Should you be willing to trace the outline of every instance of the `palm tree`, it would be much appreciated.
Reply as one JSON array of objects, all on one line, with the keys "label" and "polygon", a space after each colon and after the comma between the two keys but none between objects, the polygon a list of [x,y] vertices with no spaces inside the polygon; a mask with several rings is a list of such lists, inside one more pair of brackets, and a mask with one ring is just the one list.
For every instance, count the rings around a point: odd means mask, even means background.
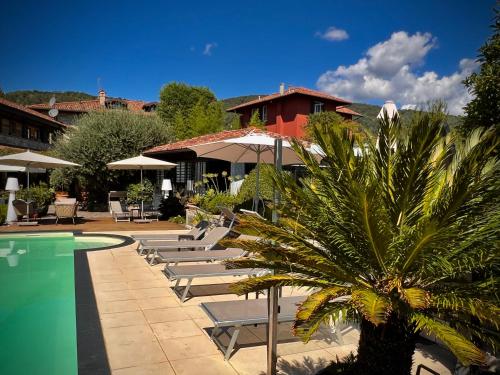
[{"label": "palm tree", "polygon": [[298,308],[293,331],[306,342],[320,325],[332,319],[359,323],[361,332],[354,370],[359,374],[410,374],[417,336],[423,331],[440,339],[463,364],[481,364],[485,358],[477,343],[496,344],[499,320],[498,283],[500,172],[498,154],[499,139],[493,130],[474,133],[468,140],[461,141],[446,133],[442,111],[417,114],[409,126],[403,127],[399,118],[381,120],[377,146],[369,140],[362,156],[356,156],[353,148],[358,144],[351,132],[338,126],[316,124],[311,131],[326,155],[321,165],[296,141],[293,146],[305,164],[309,177],[297,182],[290,175],[275,172],[273,178],[286,204],[280,207],[281,217],[279,224],[248,218],[241,225],[259,233],[264,239],[258,242],[233,241],[232,245],[242,247],[256,254],[255,258],[227,262],[233,267],[261,267],[275,270],[274,274],[241,281],[232,286],[238,294],[279,286],[307,287],[311,289],[309,296]]}]

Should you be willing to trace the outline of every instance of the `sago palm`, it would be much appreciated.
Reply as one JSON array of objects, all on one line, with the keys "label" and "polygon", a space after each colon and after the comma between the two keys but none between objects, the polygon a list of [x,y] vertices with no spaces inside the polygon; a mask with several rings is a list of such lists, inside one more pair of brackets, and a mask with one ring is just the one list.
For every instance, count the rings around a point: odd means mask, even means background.
[{"label": "sago palm", "polygon": [[278,224],[256,219],[243,220],[241,225],[257,231],[263,239],[256,242],[236,241],[232,243],[253,252],[256,257],[228,262],[233,267],[261,267],[274,270],[274,274],[245,280],[232,285],[239,294],[276,286],[305,287],[311,289],[308,297],[297,309],[294,332],[307,341],[320,325],[332,318],[358,322],[361,330],[355,368],[359,374],[410,374],[417,336],[422,332],[435,336],[445,344],[463,364],[478,364],[484,361],[484,354],[476,344],[480,342],[495,346],[498,341],[496,334],[499,322],[498,283],[500,173],[498,155],[499,140],[493,130],[475,133],[467,141],[459,141],[446,134],[443,123],[445,116],[438,112],[417,114],[409,126],[403,127],[399,118],[381,120],[378,141],[363,147],[361,156],[354,151],[357,141],[348,130],[337,126],[317,125],[312,129],[315,140],[326,154],[321,164],[296,141],[293,146],[305,165],[309,177],[297,182],[288,174],[276,172],[273,178],[286,204],[280,207],[281,217]]}]

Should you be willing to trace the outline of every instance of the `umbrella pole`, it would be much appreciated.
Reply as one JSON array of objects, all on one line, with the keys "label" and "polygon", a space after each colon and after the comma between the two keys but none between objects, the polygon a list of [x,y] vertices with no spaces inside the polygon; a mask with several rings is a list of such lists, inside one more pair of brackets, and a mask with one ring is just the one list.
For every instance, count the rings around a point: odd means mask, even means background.
[{"label": "umbrella pole", "polygon": [[27,200],[26,198],[27,206],[27,219],[28,223],[30,221],[29,210],[30,189],[30,178],[29,165],[28,165],[24,168],[26,168],[27,176]]},{"label": "umbrella pole", "polygon": [[[279,288],[274,286],[268,289],[268,325],[267,360],[267,375],[276,375],[277,371],[276,367],[277,361],[277,331],[279,307],[279,302],[278,298]],[[275,139],[275,146],[274,163],[276,171],[281,171],[282,167],[282,139]],[[280,194],[275,184],[274,188],[273,207],[272,222],[277,224],[278,218],[278,213],[277,208],[280,203]]]},{"label": "umbrella pole", "polygon": [[256,187],[252,210],[258,212],[259,199],[259,195],[260,175],[260,159],[261,153],[260,144],[257,148],[257,154],[256,175]]},{"label": "umbrella pole", "polygon": [[144,211],[144,204],[143,197],[144,193],[143,178],[143,169],[142,165],[140,169],[141,181],[141,219],[144,219],[143,213]]}]

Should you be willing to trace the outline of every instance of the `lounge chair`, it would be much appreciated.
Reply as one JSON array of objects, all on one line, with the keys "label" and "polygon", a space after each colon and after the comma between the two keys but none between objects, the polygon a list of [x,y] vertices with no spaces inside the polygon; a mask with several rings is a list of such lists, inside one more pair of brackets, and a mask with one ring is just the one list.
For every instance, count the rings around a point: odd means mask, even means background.
[{"label": "lounge chair", "polygon": [[[224,359],[228,360],[232,353],[241,327],[250,325],[263,324],[268,322],[268,303],[267,299],[253,299],[249,300],[239,300],[201,303],[201,307],[215,326],[211,334],[211,338],[224,353]],[[279,299],[278,320],[279,323],[294,321],[296,317],[297,305],[306,299],[305,295],[296,297],[283,297]],[[223,329],[227,329],[234,326],[234,330],[230,338],[230,341],[226,349],[215,339],[218,333]]]},{"label": "lounge chair", "polygon": [[139,242],[137,250],[138,250],[140,255],[142,255],[144,250],[142,245],[142,241],[153,240],[173,241],[188,240],[199,240],[203,236],[209,225],[208,221],[200,221],[198,224],[186,233],[178,234],[167,233],[157,234],[139,234],[131,236],[134,240]]},{"label": "lounge chair", "polygon": [[122,221],[122,222],[126,221],[130,222],[131,218],[131,213],[128,211],[124,211],[120,201],[110,201],[109,203],[112,216],[116,222]]},{"label": "lounge chair", "polygon": [[172,262],[174,267],[183,262],[206,262],[221,261],[245,256],[248,253],[244,250],[239,248],[228,248],[221,250],[211,250],[207,251],[203,250],[194,251],[174,252],[170,251],[158,252],[158,256],[162,259],[162,262],[166,263],[165,268],[169,266]]},{"label": "lounge chair", "polygon": [[[16,215],[22,220],[36,217],[38,213],[35,203],[35,202],[32,201],[28,203],[27,201],[20,199],[16,199],[12,202]],[[29,218],[28,216],[29,213]]]},{"label": "lounge chair", "polygon": [[200,240],[167,241],[154,241],[149,240],[141,241],[143,249],[144,250],[148,251],[146,258],[151,255],[150,262],[151,266],[154,263],[159,251],[171,250],[194,249],[199,249],[210,250],[215,247],[216,244],[227,235],[228,235],[231,230],[230,228],[222,227],[216,227],[206,232],[204,238]]},{"label": "lounge chair", "polygon": [[[181,279],[187,279],[187,283],[180,298],[181,302],[184,302],[188,294],[193,279],[203,277],[240,276],[253,276],[269,272],[267,270],[259,268],[226,268],[226,266],[222,264],[203,264],[201,265],[166,266],[163,272],[171,282],[172,281],[176,280],[176,283],[174,287],[174,291],[177,292]],[[219,250],[215,250],[216,253]]]},{"label": "lounge chair", "polygon": [[67,218],[71,218],[73,222],[74,225],[75,223],[75,219],[77,215],[78,204],[75,199],[75,203],[64,203],[56,202],[55,205],[56,224],[58,223],[59,219]]},{"label": "lounge chair", "polygon": [[265,219],[264,217],[257,212],[255,211],[243,209],[240,209],[240,211],[242,214],[251,216],[257,218],[261,219]]}]

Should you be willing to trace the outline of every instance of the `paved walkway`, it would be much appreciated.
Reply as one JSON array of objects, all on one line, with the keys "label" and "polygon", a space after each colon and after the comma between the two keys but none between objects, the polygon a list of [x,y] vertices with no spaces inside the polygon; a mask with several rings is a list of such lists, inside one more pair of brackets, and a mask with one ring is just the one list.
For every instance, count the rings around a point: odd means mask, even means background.
[{"label": "paved walkway", "polygon": [[[225,289],[225,284],[236,281],[235,277],[200,279],[194,281],[192,290],[196,296],[182,304],[170,288],[173,284],[169,282],[161,272],[163,265],[150,266],[135,252],[135,244],[124,248],[87,253],[102,326],[108,359],[113,373],[117,375],[140,374],[202,374],[206,375],[241,374],[255,375],[264,373],[266,366],[265,326],[244,328],[238,337],[237,350],[229,361],[224,361],[222,353],[209,338],[211,323],[199,307],[199,302],[237,299],[235,295],[218,293]],[[355,329],[348,329],[344,336],[344,346],[333,342],[327,330],[323,329],[306,345],[291,336],[290,324],[280,324],[279,329],[279,369],[281,374],[312,374],[337,358],[341,358],[355,350],[359,335]],[[420,352],[416,354],[416,363],[424,362],[441,374],[451,373],[431,355]],[[227,345],[228,337],[222,337],[222,342]],[[286,290],[283,295],[291,295],[292,291]]]}]

